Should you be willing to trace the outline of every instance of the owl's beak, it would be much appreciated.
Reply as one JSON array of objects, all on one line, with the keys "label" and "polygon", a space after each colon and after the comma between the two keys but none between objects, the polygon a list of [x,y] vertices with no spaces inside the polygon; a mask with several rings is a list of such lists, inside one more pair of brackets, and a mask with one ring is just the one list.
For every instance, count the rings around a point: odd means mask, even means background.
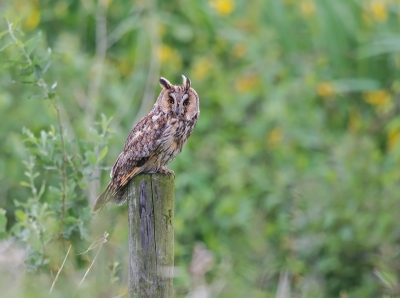
[{"label": "owl's beak", "polygon": [[175,115],[178,116],[181,114],[181,110],[179,105],[177,105],[175,109]]}]

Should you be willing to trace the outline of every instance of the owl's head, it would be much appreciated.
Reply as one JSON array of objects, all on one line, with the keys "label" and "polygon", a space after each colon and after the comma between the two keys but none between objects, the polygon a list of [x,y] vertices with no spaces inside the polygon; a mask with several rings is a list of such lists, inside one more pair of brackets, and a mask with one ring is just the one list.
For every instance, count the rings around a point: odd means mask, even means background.
[{"label": "owl's head", "polygon": [[197,94],[195,90],[191,86],[191,82],[186,76],[182,75],[183,79],[183,86],[175,86],[171,84],[168,80],[162,77],[160,79],[160,84],[163,89],[158,98],[156,105],[160,107],[163,112],[171,115],[175,117],[187,120],[190,120],[199,115],[199,99]]}]

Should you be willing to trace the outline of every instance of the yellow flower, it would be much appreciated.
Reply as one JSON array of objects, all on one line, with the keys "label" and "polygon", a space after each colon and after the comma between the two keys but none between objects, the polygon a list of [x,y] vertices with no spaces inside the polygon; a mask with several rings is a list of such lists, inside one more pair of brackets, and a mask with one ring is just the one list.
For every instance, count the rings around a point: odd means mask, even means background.
[{"label": "yellow flower", "polygon": [[361,127],[361,123],[359,110],[357,109],[353,109],[350,111],[349,118],[349,122],[348,127],[350,132],[356,133]]},{"label": "yellow flower", "polygon": [[212,66],[210,59],[209,59],[205,57],[203,58],[198,60],[195,64],[192,70],[192,77],[197,80],[201,80],[206,77],[210,70]]},{"label": "yellow flower", "polygon": [[389,92],[385,90],[379,90],[377,91],[373,91],[364,93],[363,95],[364,101],[370,104],[378,106],[384,105],[390,102],[391,100],[391,96]]},{"label": "yellow flower", "polygon": [[282,141],[283,137],[283,131],[279,128],[275,128],[271,130],[267,136],[267,141],[269,145],[276,145],[280,143]]},{"label": "yellow flower", "polygon": [[232,55],[238,58],[240,58],[244,56],[246,54],[247,50],[246,46],[245,46],[242,44],[237,44],[232,50]]},{"label": "yellow flower", "polygon": [[392,149],[399,143],[400,139],[400,130],[398,129],[393,129],[389,132],[388,136],[387,145],[390,151],[391,148]]},{"label": "yellow flower", "polygon": [[245,92],[249,91],[258,85],[259,81],[259,77],[256,75],[247,75],[236,80],[236,87],[239,92]]},{"label": "yellow flower", "polygon": [[167,45],[164,45],[164,44],[159,48],[158,55],[158,56],[162,63],[163,62],[164,62],[171,58],[173,56],[173,52],[172,48]]},{"label": "yellow flower", "polygon": [[375,20],[376,20],[379,22],[385,22],[387,19],[387,10],[384,2],[382,1],[377,0],[372,2],[371,3],[370,8],[373,16]]},{"label": "yellow flower", "polygon": [[305,19],[308,19],[314,15],[315,11],[315,5],[313,1],[314,0],[302,0],[300,3],[300,9],[301,13]]},{"label": "yellow flower", "polygon": [[235,4],[233,0],[211,0],[210,2],[210,6],[214,8],[220,16],[226,16],[232,13],[235,7]]},{"label": "yellow flower", "polygon": [[333,95],[334,93],[334,88],[332,84],[328,82],[322,82],[318,84],[317,89],[317,94],[322,97],[329,97]]},{"label": "yellow flower", "polygon": [[182,60],[179,51],[167,45],[164,44],[159,48],[158,53],[158,57],[162,63],[167,63],[175,68],[180,68],[182,64]]},{"label": "yellow flower", "polygon": [[41,18],[41,14],[38,6],[36,5],[35,4],[32,8],[32,10],[23,24],[24,25],[24,29],[29,31],[35,29],[39,23]]}]

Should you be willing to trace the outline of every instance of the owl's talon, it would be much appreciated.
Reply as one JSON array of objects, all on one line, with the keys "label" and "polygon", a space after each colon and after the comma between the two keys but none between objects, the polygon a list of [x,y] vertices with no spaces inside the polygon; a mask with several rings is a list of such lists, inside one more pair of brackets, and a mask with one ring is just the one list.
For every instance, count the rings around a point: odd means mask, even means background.
[{"label": "owl's talon", "polygon": [[171,175],[175,175],[173,170],[171,170],[165,167],[161,167],[163,168],[160,168],[158,172],[164,174]]}]

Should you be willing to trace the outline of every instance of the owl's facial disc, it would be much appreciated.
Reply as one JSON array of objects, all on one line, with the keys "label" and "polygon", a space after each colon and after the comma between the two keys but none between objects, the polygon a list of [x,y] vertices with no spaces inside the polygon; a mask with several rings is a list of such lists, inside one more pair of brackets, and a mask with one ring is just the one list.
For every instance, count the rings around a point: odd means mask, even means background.
[{"label": "owl's facial disc", "polygon": [[164,90],[162,92],[160,98],[159,96],[158,105],[164,113],[169,114],[174,117],[180,118],[186,120],[190,120],[198,116],[199,112],[199,103],[197,93],[191,87],[191,83],[189,79],[183,76],[184,81],[182,86],[176,86],[172,85],[164,78],[160,78],[160,83]]}]

